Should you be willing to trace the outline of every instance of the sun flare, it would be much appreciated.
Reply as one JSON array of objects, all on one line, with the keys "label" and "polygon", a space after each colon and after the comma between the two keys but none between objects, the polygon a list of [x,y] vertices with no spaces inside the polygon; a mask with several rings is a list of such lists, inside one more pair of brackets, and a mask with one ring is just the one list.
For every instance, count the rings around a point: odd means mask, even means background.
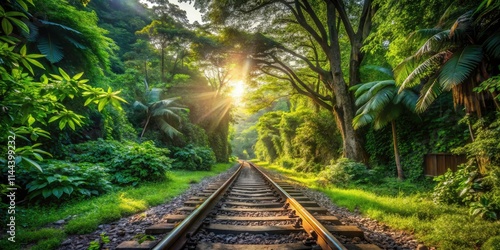
[{"label": "sun flare", "polygon": [[238,99],[242,97],[245,94],[246,88],[244,81],[240,80],[236,81],[234,81],[230,83],[231,88],[230,96],[234,98],[234,99]]}]

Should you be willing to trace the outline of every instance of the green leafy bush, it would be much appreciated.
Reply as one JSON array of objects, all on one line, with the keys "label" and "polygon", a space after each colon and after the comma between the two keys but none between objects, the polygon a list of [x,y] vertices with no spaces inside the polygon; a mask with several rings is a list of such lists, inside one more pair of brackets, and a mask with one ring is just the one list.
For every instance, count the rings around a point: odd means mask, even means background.
[{"label": "green leafy bush", "polygon": [[147,141],[140,144],[135,142],[127,141],[122,142],[111,140],[105,140],[99,139],[99,140],[68,146],[66,153],[66,159],[81,162],[101,162],[111,176],[110,177],[111,182],[121,185],[131,185],[135,186],[144,181],[155,181],[162,180],[166,178],[165,172],[170,169],[172,161],[168,156],[170,152],[167,148],[156,147],[152,141]]},{"label": "green leafy bush", "polygon": [[456,204],[464,205],[466,200],[470,200],[470,197],[465,197],[473,192],[469,192],[465,189],[470,182],[469,178],[477,173],[477,168],[463,164],[458,167],[458,170],[455,172],[449,170],[444,174],[440,176],[435,177],[434,180],[438,182],[434,189],[432,196],[435,203]]},{"label": "green leafy bush", "polygon": [[109,161],[114,158],[114,156],[120,152],[125,150],[124,145],[131,143],[126,143],[113,140],[104,140],[100,138],[98,140],[77,144],[72,144],[65,147],[65,158],[69,161],[77,162],[104,163]]},{"label": "green leafy bush", "polygon": [[283,157],[279,159],[279,165],[284,168],[289,169],[293,168],[294,167],[296,163],[293,159],[287,157]]},{"label": "green leafy bush", "polygon": [[172,160],[168,156],[170,151],[165,148],[157,148],[152,141],[148,141],[141,144],[133,143],[127,143],[121,149],[117,151],[113,158],[109,160],[108,170],[111,175],[111,181],[120,185],[130,185],[135,186],[144,181],[155,181],[164,180],[166,177],[166,173],[171,167]]},{"label": "green leafy bush", "polygon": [[77,197],[90,196],[94,195],[97,196],[111,190],[112,186],[108,180],[108,175],[102,166],[86,163],[70,163],[58,161],[50,161],[48,164],[43,166],[44,172],[36,170],[30,171],[28,179],[31,178],[26,186],[29,199],[47,199]]},{"label": "green leafy bush", "polygon": [[216,163],[215,155],[211,149],[207,147],[196,147],[192,145],[189,145],[183,148],[174,148],[173,155],[174,161],[172,165],[174,169],[199,170],[210,170],[211,166]]},{"label": "green leafy bush", "polygon": [[462,164],[456,172],[453,172],[449,170],[443,175],[436,177],[435,179],[439,183],[435,186],[433,194],[434,202],[439,203],[455,204],[467,206],[470,208],[470,213],[475,216],[479,216],[484,219],[491,220],[497,220],[500,213],[500,204],[499,197],[494,186],[495,178],[495,172],[486,177],[480,174],[477,166]]},{"label": "green leafy bush", "polygon": [[359,183],[368,182],[370,173],[364,164],[356,162],[346,158],[341,158],[336,161],[331,161],[330,165],[326,166],[324,171],[320,172],[320,177],[325,179],[332,184],[339,186],[346,186],[350,183]]}]

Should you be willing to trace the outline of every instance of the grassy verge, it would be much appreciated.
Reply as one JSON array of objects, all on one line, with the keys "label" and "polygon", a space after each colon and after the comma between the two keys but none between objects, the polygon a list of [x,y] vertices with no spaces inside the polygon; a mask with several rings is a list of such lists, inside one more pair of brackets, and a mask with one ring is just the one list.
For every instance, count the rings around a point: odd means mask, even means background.
[{"label": "grassy verge", "polygon": [[[270,165],[264,162],[254,162],[258,165],[270,170],[284,174],[292,180],[324,193],[336,204],[352,210],[357,207],[362,214],[366,216],[384,223],[393,228],[412,232],[417,236],[418,240],[429,246],[434,246],[440,249],[478,249],[489,239],[500,234],[500,227],[498,222],[491,222],[470,216],[467,209],[451,206],[434,204],[429,197],[429,193],[418,193],[406,194],[400,190],[381,190],[381,186],[377,187],[377,193],[365,189],[350,188],[342,189],[327,185],[318,185],[317,175],[300,173],[274,165]],[[397,193],[397,195],[380,195],[380,193]],[[398,188],[391,183],[387,188]]]},{"label": "grassy verge", "polygon": [[[19,207],[16,212],[16,219],[17,223],[15,244],[5,239],[0,239],[0,249],[22,249],[29,245],[31,249],[49,250],[57,248],[68,234],[83,234],[95,231],[100,224],[111,222],[126,216],[143,211],[150,207],[164,203],[188,189],[190,184],[199,182],[202,178],[216,175],[229,169],[234,163],[227,164],[216,164],[211,171],[171,171],[168,175],[168,180],[163,182],[150,183],[134,188],[123,188],[95,198],[64,204],[60,206],[36,206],[25,208]],[[74,217],[63,229],[43,228],[46,224],[70,217]]]}]

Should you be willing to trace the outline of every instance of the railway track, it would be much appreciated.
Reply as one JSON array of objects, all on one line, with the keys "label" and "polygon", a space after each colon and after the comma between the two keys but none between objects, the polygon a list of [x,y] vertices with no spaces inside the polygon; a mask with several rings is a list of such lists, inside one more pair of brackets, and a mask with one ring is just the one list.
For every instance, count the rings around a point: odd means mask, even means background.
[{"label": "railway track", "polygon": [[[329,214],[327,210],[305,196],[288,183],[279,181],[274,181],[261,170],[251,163],[241,162],[237,171],[227,180],[223,183],[214,183],[206,187],[204,191],[192,197],[174,214],[168,215],[165,223],[154,225],[145,230],[145,235],[158,235],[163,240],[130,241],[122,242],[116,249],[125,250],[152,249],[156,250],[195,249],[263,250],[272,249],[367,249],[372,250],[379,249],[376,245],[363,243],[364,234],[360,229],[354,226],[341,225],[340,221],[334,216]],[[342,244],[352,237],[362,244]]]}]

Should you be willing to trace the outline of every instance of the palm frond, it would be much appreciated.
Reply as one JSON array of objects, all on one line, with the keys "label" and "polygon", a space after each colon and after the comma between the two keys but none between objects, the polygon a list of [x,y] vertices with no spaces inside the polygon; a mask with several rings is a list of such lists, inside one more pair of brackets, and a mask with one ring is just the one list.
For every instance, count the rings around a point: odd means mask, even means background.
[{"label": "palm frond", "polygon": [[451,41],[450,36],[450,31],[448,30],[444,30],[429,38],[420,48],[415,54],[416,57],[420,57],[426,54],[433,54],[442,51],[444,47],[445,48],[449,46],[448,43]]},{"label": "palm frond", "polygon": [[471,46],[466,46],[463,50],[453,53],[453,55],[441,68],[438,79],[441,85],[442,89],[448,91],[454,86],[462,83],[466,79],[470,77],[474,69],[478,66],[482,59],[482,50],[481,46],[475,45],[469,45]]},{"label": "palm frond", "polygon": [[402,89],[409,88],[413,87],[419,84],[421,79],[423,79],[435,73],[442,62],[444,60],[445,56],[448,52],[441,52],[432,56],[421,63],[416,67],[414,69],[406,78],[400,85],[400,92]]},{"label": "palm frond", "polygon": [[355,105],[360,106],[367,102],[382,89],[383,89],[389,86],[395,86],[395,84],[394,80],[385,80],[381,81],[376,81],[363,84],[360,88],[359,87],[355,93],[356,99]]},{"label": "palm frond", "polygon": [[172,109],[168,108],[158,108],[151,111],[152,116],[156,117],[159,116],[165,116],[170,118],[171,117],[175,118],[180,120],[180,116],[173,111]]},{"label": "palm frond", "polygon": [[390,86],[394,87],[395,85],[395,84],[394,80],[381,80],[383,81],[379,81],[371,88],[370,88],[369,92],[373,95],[377,94],[380,90],[385,89],[385,88]]},{"label": "palm frond", "polygon": [[414,56],[410,56],[405,59],[394,68],[395,82],[396,80],[396,86],[401,86],[404,81],[405,81],[415,68],[418,64],[418,59]]},{"label": "palm frond", "polygon": [[133,106],[133,109],[137,111],[143,112],[147,112],[148,108],[147,106],[142,103],[138,101],[135,101],[132,106]]},{"label": "palm frond", "polygon": [[349,89],[356,92],[354,93],[356,97],[360,95],[361,95],[366,92],[379,82],[380,81],[372,81],[374,82],[363,83],[355,85]]},{"label": "palm frond", "polygon": [[62,47],[55,42],[50,36],[46,37],[40,37],[37,42],[37,47],[41,53],[45,55],[47,60],[48,60],[52,63],[56,63],[60,61],[61,61],[64,56],[62,49]]},{"label": "palm frond", "polygon": [[162,104],[161,105],[165,107],[169,107],[175,104],[176,104],[176,100],[180,99],[177,97],[173,97],[175,98],[170,98],[161,100],[158,102]]},{"label": "palm frond", "polygon": [[436,98],[436,97],[442,93],[442,90],[440,85],[437,80],[435,78],[431,80],[433,81],[428,81],[423,87],[421,90],[420,96],[416,104],[415,111],[419,113],[421,113],[425,111],[432,103]]},{"label": "palm frond", "polygon": [[454,36],[455,31],[460,30],[465,31],[469,30],[472,25],[473,22],[472,17],[473,11],[468,11],[458,17],[454,24],[452,26],[450,30],[450,37]]},{"label": "palm frond", "polygon": [[366,66],[362,66],[361,69],[365,69],[374,70],[382,73],[385,74],[391,78],[395,77],[394,76],[392,70],[386,67],[375,65],[364,65]]},{"label": "palm frond", "polygon": [[146,95],[146,99],[147,99],[149,103],[153,103],[157,102],[161,100],[161,95],[163,94],[164,90],[160,88],[153,88],[147,92]]},{"label": "palm frond", "polygon": [[353,128],[356,129],[357,129],[363,126],[370,124],[374,119],[373,115],[368,113],[363,113],[354,117],[353,122]]},{"label": "palm frond", "polygon": [[427,40],[431,37],[443,31],[443,29],[439,28],[431,28],[427,29],[423,29],[419,30],[413,32],[409,35],[407,40],[412,43],[419,44],[425,40]]},{"label": "palm frond", "polygon": [[396,97],[394,103],[403,105],[403,106],[412,111],[414,111],[416,106],[417,101],[419,97],[417,93],[416,93],[411,89],[403,89]]},{"label": "palm frond", "polygon": [[159,118],[157,119],[156,119],[159,126],[161,130],[171,138],[173,138],[178,135],[179,135],[183,134],[163,119]]},{"label": "palm frond", "polygon": [[483,47],[487,54],[491,56],[492,58],[496,59],[500,59],[500,33],[496,33],[492,35],[483,43]]},{"label": "palm frond", "polygon": [[377,113],[386,108],[388,104],[392,102],[397,92],[396,88],[383,88],[377,92],[372,97],[367,103],[367,107],[366,108],[367,112],[375,112]]},{"label": "palm frond", "polygon": [[381,129],[382,128],[392,121],[398,118],[402,112],[404,108],[400,105],[393,105],[395,106],[391,106],[391,108],[386,108],[380,111],[373,121],[373,126],[375,130]]}]

